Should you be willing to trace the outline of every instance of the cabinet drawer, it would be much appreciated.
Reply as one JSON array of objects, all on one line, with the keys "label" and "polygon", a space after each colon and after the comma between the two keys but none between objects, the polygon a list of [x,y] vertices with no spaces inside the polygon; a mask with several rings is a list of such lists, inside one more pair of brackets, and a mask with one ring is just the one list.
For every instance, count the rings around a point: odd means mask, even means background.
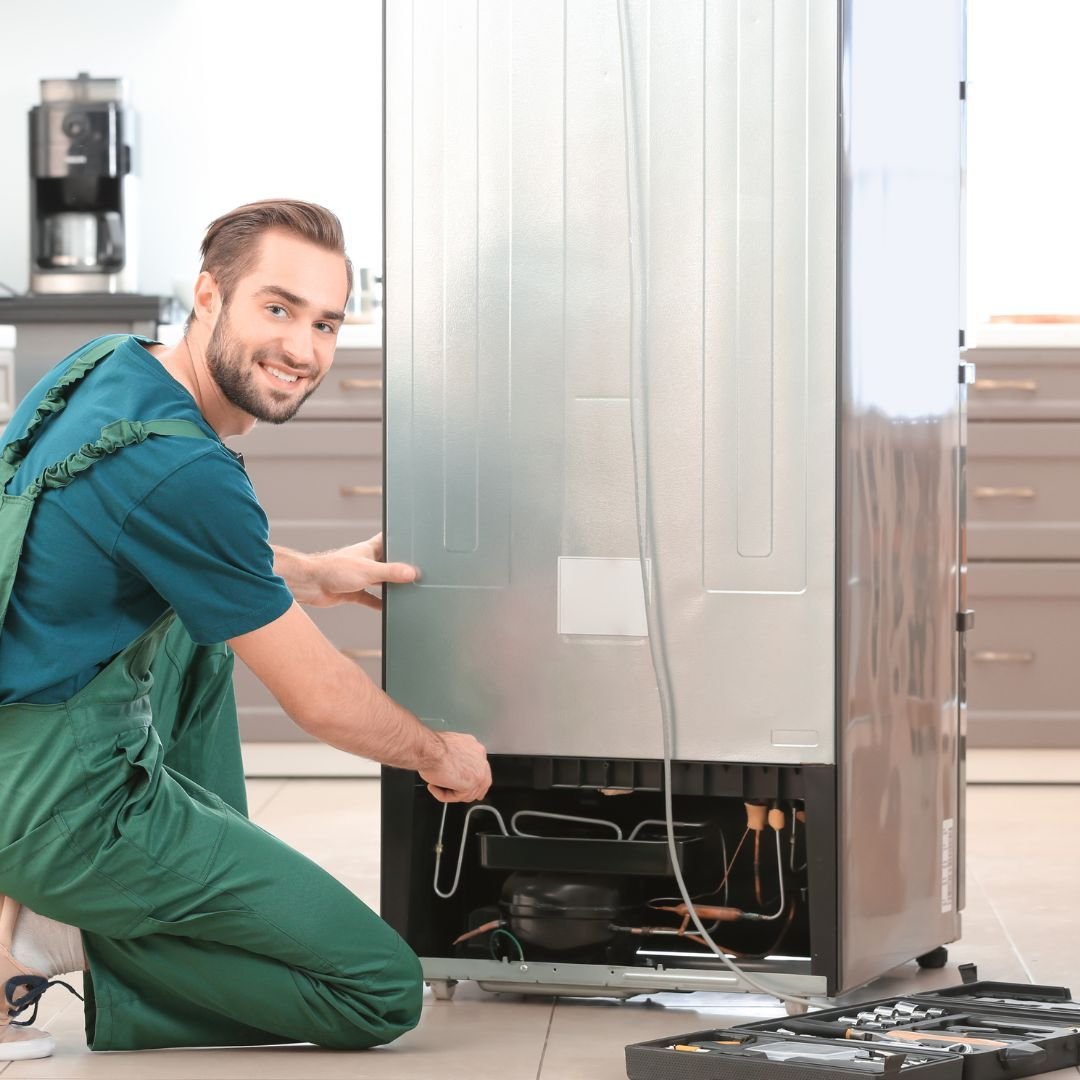
[{"label": "cabinet drawer", "polygon": [[1080,557],[1080,423],[998,423],[982,422],[969,425],[967,485],[970,558],[1057,559]]},{"label": "cabinet drawer", "polygon": [[968,601],[977,613],[975,627],[967,636],[968,697],[970,729],[973,745],[1045,745],[1048,731],[1054,733],[1052,744],[1061,744],[1063,734],[1080,741],[1080,564],[977,564],[968,566]]},{"label": "cabinet drawer", "polygon": [[[342,605],[331,609],[305,609],[327,637],[344,653],[360,665],[376,685],[381,685],[381,618],[377,612],[355,605]],[[243,738],[254,741],[301,740],[309,739],[283,711],[271,693],[238,658],[235,668],[234,685]]]},{"label": "cabinet drawer", "polygon": [[381,418],[383,407],[383,354],[381,349],[340,349],[336,351],[333,365],[318,389],[304,405],[300,414],[303,420],[340,419],[377,420]]},{"label": "cabinet drawer", "polygon": [[969,387],[968,414],[970,419],[1080,419],[1080,349],[974,349],[965,357],[976,364],[976,382]]},{"label": "cabinet drawer", "polygon": [[295,421],[277,428],[259,427],[249,435],[230,441],[230,447],[243,453],[245,464],[259,500],[273,525],[353,523],[363,533],[382,519],[382,424],[370,422]]}]

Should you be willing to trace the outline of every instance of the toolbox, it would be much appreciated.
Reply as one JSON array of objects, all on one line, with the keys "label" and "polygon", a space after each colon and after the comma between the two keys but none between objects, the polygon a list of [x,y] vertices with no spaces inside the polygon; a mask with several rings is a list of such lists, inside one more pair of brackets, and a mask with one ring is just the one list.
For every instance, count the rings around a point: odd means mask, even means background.
[{"label": "toolbox", "polygon": [[1080,1002],[1073,1001],[1068,988],[977,980],[970,965],[962,985],[925,993],[918,993],[726,1028],[703,1030],[626,1046],[628,1080],[821,1080],[827,1073],[836,1077],[901,1076],[916,1080],[1008,1080],[1080,1065]]}]

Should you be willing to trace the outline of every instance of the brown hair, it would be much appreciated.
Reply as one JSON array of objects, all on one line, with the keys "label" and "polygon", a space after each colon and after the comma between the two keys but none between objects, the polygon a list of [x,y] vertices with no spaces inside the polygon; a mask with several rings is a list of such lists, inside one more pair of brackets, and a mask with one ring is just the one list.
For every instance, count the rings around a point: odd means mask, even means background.
[{"label": "brown hair", "polygon": [[223,301],[227,303],[237,282],[252,270],[257,257],[259,241],[265,232],[278,229],[306,240],[326,250],[340,254],[345,261],[347,276],[347,296],[351,294],[353,283],[353,267],[345,252],[344,239],[340,221],[335,214],[320,205],[294,200],[263,200],[241,206],[215,219],[209,226],[201,245],[202,264],[199,270],[211,273],[222,291]]}]

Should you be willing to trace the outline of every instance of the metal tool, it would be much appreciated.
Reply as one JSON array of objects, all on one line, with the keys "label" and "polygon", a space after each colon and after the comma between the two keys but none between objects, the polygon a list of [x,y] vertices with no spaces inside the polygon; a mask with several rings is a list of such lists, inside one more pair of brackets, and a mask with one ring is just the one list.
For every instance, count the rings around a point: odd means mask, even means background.
[{"label": "metal tool", "polygon": [[778,1042],[745,1046],[742,1051],[748,1054],[758,1054],[772,1061],[784,1062],[833,1065],[865,1072],[879,1073],[898,1071],[903,1063],[903,1055],[867,1049],[854,1051],[839,1047],[809,1047],[803,1044]]},{"label": "metal tool", "polygon": [[1054,1002],[1023,999],[984,997],[980,996],[976,999],[980,1003],[1021,1007],[1027,1010],[1064,1012],[1080,1013],[1080,1002],[1070,1001]]},{"label": "metal tool", "polygon": [[1071,1029],[1035,1027],[1031,1028],[1020,1025],[1010,1025],[999,1028],[988,1026],[969,1026],[963,1025],[946,1027],[939,1030],[959,1036],[987,1037],[1009,1041],[1021,1041],[1040,1038],[1064,1031],[1071,1033],[1076,1033],[1076,1029]]},{"label": "metal tool", "polygon": [[909,1030],[890,1030],[882,1033],[870,1032],[859,1029],[851,1029],[842,1037],[872,1041],[878,1043],[887,1042],[899,1045],[917,1045],[930,1049],[939,1049],[956,1053],[969,1053],[982,1050],[996,1050],[1004,1061],[1045,1057],[1046,1049],[1033,1042],[1021,1040],[983,1038],[970,1036],[966,1037],[944,1032]]}]

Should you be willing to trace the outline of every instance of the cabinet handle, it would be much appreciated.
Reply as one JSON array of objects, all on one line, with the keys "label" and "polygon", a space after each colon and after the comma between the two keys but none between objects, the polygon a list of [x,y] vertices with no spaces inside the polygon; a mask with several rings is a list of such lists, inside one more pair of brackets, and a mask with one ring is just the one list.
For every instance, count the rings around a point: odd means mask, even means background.
[{"label": "cabinet handle", "polygon": [[976,662],[983,663],[1012,664],[1026,664],[1034,661],[1035,653],[1027,651],[1018,652],[1000,651],[980,651],[973,654],[972,659]]},{"label": "cabinet handle", "polygon": [[341,390],[382,390],[383,386],[383,380],[379,379],[353,378],[347,378],[340,380]]},{"label": "cabinet handle", "polygon": [[342,485],[339,489],[341,495],[346,497],[359,496],[383,496],[383,486],[357,485]]},{"label": "cabinet handle", "polygon": [[1021,499],[1033,499],[1036,495],[1036,490],[1031,487],[1001,487],[979,486],[973,489],[973,496],[977,499],[1006,499],[1010,498]]},{"label": "cabinet handle", "polygon": [[982,379],[976,378],[972,388],[977,391],[991,391],[1014,392],[1035,393],[1038,389],[1038,381],[1031,379]]},{"label": "cabinet handle", "polygon": [[341,654],[351,659],[357,660],[374,659],[382,659],[382,649],[362,648],[352,648],[344,647],[339,650]]}]

